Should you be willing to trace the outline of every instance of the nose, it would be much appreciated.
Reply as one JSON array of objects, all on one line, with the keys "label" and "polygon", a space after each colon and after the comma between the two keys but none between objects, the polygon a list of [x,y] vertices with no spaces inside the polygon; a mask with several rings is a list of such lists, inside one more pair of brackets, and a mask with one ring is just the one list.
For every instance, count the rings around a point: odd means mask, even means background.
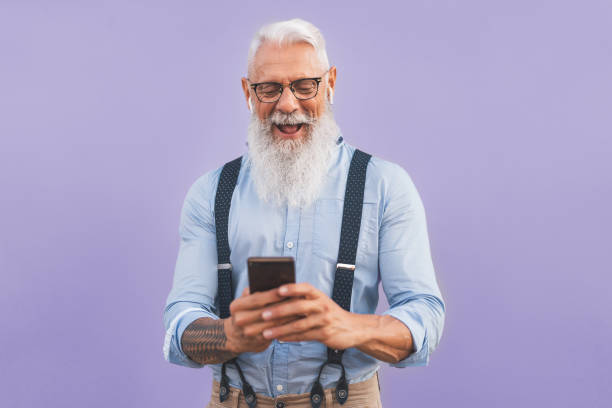
[{"label": "nose", "polygon": [[287,86],[283,88],[283,91],[278,101],[277,102],[276,109],[284,113],[291,113],[299,109],[299,102],[292,92],[290,88]]}]

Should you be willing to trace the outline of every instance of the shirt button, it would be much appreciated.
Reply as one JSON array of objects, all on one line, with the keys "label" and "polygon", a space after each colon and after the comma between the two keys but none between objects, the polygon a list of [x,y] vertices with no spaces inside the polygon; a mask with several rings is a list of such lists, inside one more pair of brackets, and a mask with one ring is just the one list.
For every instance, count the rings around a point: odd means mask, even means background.
[{"label": "shirt button", "polygon": [[279,383],[276,387],[277,391],[281,391],[283,390],[283,386],[280,384]]},{"label": "shirt button", "polygon": [[288,241],[290,242],[287,242],[287,246],[289,249],[293,248],[294,244],[292,241]]}]

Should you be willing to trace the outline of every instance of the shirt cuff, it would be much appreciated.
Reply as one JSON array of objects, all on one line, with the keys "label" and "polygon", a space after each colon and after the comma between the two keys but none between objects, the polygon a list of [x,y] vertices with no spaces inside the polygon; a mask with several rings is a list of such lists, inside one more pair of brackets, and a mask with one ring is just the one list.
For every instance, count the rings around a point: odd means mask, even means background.
[{"label": "shirt cuff", "polygon": [[412,366],[427,366],[429,362],[429,346],[427,332],[420,318],[410,311],[399,309],[389,309],[382,314],[385,315],[389,315],[401,321],[410,331],[412,336],[414,352],[407,357],[397,363],[388,363],[393,367],[402,368]]}]

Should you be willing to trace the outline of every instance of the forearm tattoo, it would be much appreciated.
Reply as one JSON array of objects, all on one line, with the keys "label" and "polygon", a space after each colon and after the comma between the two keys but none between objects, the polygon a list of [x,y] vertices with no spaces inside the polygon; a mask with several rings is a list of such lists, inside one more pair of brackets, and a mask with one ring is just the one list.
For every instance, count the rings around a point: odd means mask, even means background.
[{"label": "forearm tattoo", "polygon": [[203,364],[215,364],[222,363],[235,357],[236,355],[226,349],[227,338],[224,331],[223,321],[209,318],[200,318],[190,324],[183,333],[181,341],[181,346],[185,354],[194,361]]}]

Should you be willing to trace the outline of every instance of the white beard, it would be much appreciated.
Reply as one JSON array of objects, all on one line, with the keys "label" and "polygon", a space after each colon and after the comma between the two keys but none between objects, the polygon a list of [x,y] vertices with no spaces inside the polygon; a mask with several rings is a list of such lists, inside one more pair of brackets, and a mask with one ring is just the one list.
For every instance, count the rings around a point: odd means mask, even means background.
[{"label": "white beard", "polygon": [[[249,155],[252,161],[252,174],[257,192],[260,198],[272,204],[307,207],[315,201],[319,194],[329,167],[339,134],[339,129],[334,119],[329,104],[317,120],[300,113],[285,114],[276,111],[262,122],[254,112],[248,130],[248,145]],[[274,124],[295,124],[298,123],[308,123],[307,134],[301,140],[278,140],[272,132]]]}]

